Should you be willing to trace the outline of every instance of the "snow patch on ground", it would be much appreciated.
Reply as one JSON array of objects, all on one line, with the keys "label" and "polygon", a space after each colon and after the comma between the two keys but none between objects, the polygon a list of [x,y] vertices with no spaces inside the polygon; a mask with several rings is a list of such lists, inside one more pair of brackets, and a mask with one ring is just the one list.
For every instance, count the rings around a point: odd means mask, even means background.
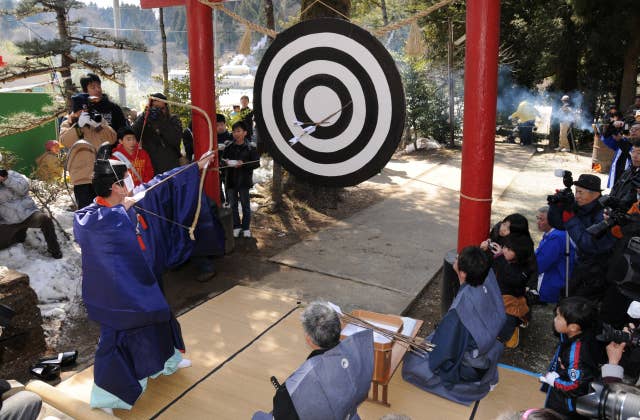
[{"label": "snow patch on ground", "polygon": [[[56,225],[56,231],[63,255],[62,259],[54,259],[48,254],[45,240],[39,229],[28,229],[25,242],[14,245],[6,249],[0,250],[0,265],[28,275],[32,289],[36,292],[43,318],[63,318],[76,309],[81,300],[81,255],[79,247],[73,240],[67,240]],[[66,195],[52,209],[55,217],[66,232],[72,237],[73,212],[66,210],[72,204]]]}]

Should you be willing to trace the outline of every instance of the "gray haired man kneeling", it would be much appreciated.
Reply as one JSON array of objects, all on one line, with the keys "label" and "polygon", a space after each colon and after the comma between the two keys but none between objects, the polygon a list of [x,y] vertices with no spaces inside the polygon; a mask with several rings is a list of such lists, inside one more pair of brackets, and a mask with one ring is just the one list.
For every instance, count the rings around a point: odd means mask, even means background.
[{"label": "gray haired man kneeling", "polygon": [[290,419],[320,420],[335,419],[359,419],[357,408],[367,397],[373,374],[373,333],[369,330],[356,333],[340,342],[341,324],[338,314],[325,302],[313,302],[302,313],[302,322],[306,341],[313,350],[306,360],[281,386],[273,376],[272,381],[277,390],[273,400],[273,412],[268,414],[263,412],[254,413],[253,420],[273,419],[277,420]]}]

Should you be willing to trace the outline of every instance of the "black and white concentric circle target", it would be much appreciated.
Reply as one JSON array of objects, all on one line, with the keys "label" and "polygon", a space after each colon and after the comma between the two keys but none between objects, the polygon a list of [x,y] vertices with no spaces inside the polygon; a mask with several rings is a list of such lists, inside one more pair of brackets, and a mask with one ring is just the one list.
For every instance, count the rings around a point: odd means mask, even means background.
[{"label": "black and white concentric circle target", "polygon": [[405,98],[400,76],[393,60],[382,44],[368,32],[344,20],[332,19],[318,19],[302,22],[279,34],[265,54],[258,68],[254,88],[254,102],[256,121],[260,142],[264,140],[271,155],[291,173],[314,184],[333,186],[348,186],[357,184],[379,173],[394,153],[403,132],[405,116]]}]

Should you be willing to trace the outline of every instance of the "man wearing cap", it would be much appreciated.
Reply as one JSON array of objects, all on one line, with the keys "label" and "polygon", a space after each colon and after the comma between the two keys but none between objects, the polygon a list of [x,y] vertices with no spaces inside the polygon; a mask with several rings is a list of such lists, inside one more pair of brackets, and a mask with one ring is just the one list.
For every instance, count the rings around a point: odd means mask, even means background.
[{"label": "man wearing cap", "polygon": [[12,170],[0,169],[0,249],[6,248],[16,243],[25,241],[27,228],[40,228],[45,238],[49,252],[53,258],[60,259],[62,254],[51,218],[39,210],[29,194],[29,179],[25,176]]},{"label": "man wearing cap", "polygon": [[155,173],[162,173],[180,165],[181,152],[180,147],[183,133],[182,124],[178,116],[171,114],[168,106],[165,102],[152,99],[155,98],[166,100],[166,96],[161,93],[151,94],[151,98],[144,112],[139,115],[133,126],[134,130],[142,148],[147,151],[151,159],[153,167]]},{"label": "man wearing cap", "polygon": [[[171,374],[179,368],[191,366],[190,361],[183,359],[181,353],[185,348],[178,323],[172,313],[159,284],[160,275],[167,269],[184,263],[194,250],[195,242],[190,239],[185,225],[191,224],[199,197],[198,185],[200,170],[212,159],[211,155],[185,168],[158,175],[148,183],[136,188],[137,196],[132,198],[133,182],[123,161],[108,159],[112,150],[103,146],[99,151],[94,167],[93,185],[98,196],[93,204],[77,211],[74,216],[74,236],[81,248],[83,280],[82,296],[89,318],[101,325],[101,333],[94,364],[94,384],[91,395],[91,406],[110,412],[114,409],[130,409],[144,391],[149,377]],[[206,224],[207,213],[202,212],[198,221]],[[199,225],[195,232],[196,237],[203,235]]]},{"label": "man wearing cap", "polygon": [[573,111],[569,104],[570,99],[568,95],[564,95],[561,99],[562,105],[559,111],[558,121],[560,121],[559,146],[556,150],[561,150],[559,151],[565,152],[570,150],[569,137],[569,132],[572,124],[574,120]]},{"label": "man wearing cap", "polygon": [[581,174],[578,180],[573,183],[575,187],[575,202],[570,204],[560,204],[551,206],[549,210],[549,220],[561,220],[561,223],[576,247],[576,263],[570,281],[570,295],[575,295],[598,299],[602,297],[606,286],[605,280],[608,260],[616,240],[608,229],[602,236],[597,237],[587,232],[587,228],[602,221],[604,217],[604,209],[598,200],[601,195],[601,179],[593,174]]},{"label": "man wearing cap", "polygon": [[111,102],[107,95],[102,93],[101,84],[101,80],[96,74],[88,73],[80,79],[80,82],[83,92],[88,94],[91,108],[102,116],[109,126],[113,128],[116,132],[121,129],[128,126],[128,122],[121,108],[116,104]]},{"label": "man wearing cap", "polygon": [[103,142],[114,144],[117,140],[116,132],[108,125],[105,119],[97,117],[89,113],[89,94],[82,93],[72,96],[72,109],[66,120],[61,124],[60,135],[60,141],[68,150],[66,165],[73,187],[77,208],[82,208],[90,204],[96,196],[92,186],[93,167],[97,150]]}]

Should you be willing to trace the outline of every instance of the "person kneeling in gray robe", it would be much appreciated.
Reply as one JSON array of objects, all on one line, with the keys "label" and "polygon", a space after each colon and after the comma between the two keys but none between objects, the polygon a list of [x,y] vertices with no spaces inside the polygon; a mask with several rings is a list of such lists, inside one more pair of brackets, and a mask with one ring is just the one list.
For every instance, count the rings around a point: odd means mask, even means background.
[{"label": "person kneeling in gray robe", "polygon": [[467,405],[483,398],[498,381],[497,363],[503,351],[503,344],[496,339],[505,321],[505,314],[502,297],[494,273],[490,268],[491,264],[490,257],[478,247],[472,246],[463,249],[453,267],[459,277],[460,289],[448,311],[434,332],[426,339],[435,345],[433,352],[422,354],[408,353],[403,364],[402,375],[404,379],[422,389],[458,403]]},{"label": "person kneeling in gray robe", "polygon": [[252,420],[265,420],[269,419],[282,420],[330,420],[359,419],[356,408],[367,398],[373,374],[373,332],[369,329],[352,335],[340,342],[341,324],[338,314],[325,302],[313,302],[302,312],[302,321],[306,341],[313,350],[305,362],[288,378],[284,384],[280,385],[275,377],[270,378],[276,390],[273,402],[273,413],[257,412],[253,415]]}]

